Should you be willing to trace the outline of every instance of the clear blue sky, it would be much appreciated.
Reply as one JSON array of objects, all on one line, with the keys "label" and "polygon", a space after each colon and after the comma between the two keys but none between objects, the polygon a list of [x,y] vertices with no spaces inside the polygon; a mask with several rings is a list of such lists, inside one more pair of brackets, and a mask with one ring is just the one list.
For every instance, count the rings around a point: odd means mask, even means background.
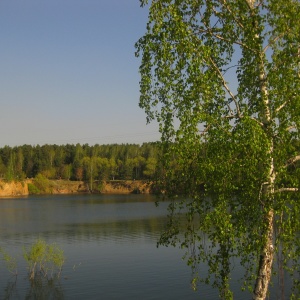
[{"label": "clear blue sky", "polygon": [[141,8],[138,0],[0,0],[0,7],[0,147],[28,144],[32,145],[78,143],[98,144],[117,143],[139,143],[158,140],[157,124],[146,125],[145,112],[138,107],[139,93],[139,60],[134,55],[134,44],[145,32],[148,11],[147,8]]}]

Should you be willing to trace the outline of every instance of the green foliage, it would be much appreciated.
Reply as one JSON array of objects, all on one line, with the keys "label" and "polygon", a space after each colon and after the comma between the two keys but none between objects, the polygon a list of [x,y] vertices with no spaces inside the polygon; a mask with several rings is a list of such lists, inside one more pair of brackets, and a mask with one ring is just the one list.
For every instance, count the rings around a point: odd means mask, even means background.
[{"label": "green foliage", "polygon": [[15,177],[14,170],[14,166],[13,155],[10,155],[9,163],[8,164],[7,171],[5,175],[5,180],[9,182],[13,181]]},{"label": "green foliage", "polygon": [[34,195],[41,194],[41,191],[32,183],[28,183],[28,191],[30,195]]},{"label": "green foliage", "polygon": [[41,174],[38,174],[35,178],[33,182],[33,183],[28,185],[29,193],[37,194],[44,193],[50,193],[52,192],[52,188],[49,180]]},{"label": "green foliage", "polygon": [[154,158],[151,157],[147,159],[145,168],[143,174],[148,177],[148,178],[153,179],[156,172],[157,164],[157,160]]},{"label": "green foliage", "polygon": [[249,0],[221,1],[189,0],[184,1],[168,0],[141,1],[142,5],[149,3],[149,15],[146,34],[136,43],[137,56],[141,56],[140,105],[146,112],[148,122],[155,120],[160,124],[162,156],[158,159],[162,165],[159,180],[166,197],[172,200],[169,209],[170,221],[159,243],[166,245],[179,245],[187,250],[187,261],[195,271],[203,264],[208,264],[209,274],[203,278],[195,273],[194,287],[199,279],[219,289],[221,298],[231,299],[230,278],[233,260],[238,257],[245,268],[245,287],[252,286],[253,299],[266,299],[271,273],[276,271],[276,265],[272,263],[275,253],[282,255],[284,267],[293,274],[300,271],[299,260],[300,248],[299,241],[300,223],[296,220],[300,207],[300,178],[299,174],[300,150],[299,144],[300,136],[300,57],[299,53],[300,37],[300,1],[288,0],[255,1]]},{"label": "green foliage", "polygon": [[97,191],[99,191],[101,193],[103,191],[104,183],[103,181],[99,181],[97,187]]},{"label": "green foliage", "polygon": [[55,244],[48,244],[43,240],[39,239],[28,249],[24,249],[24,258],[28,264],[29,272],[29,277],[32,281],[36,276],[40,276],[48,278],[58,277],[59,278],[65,259],[63,251]]},{"label": "green foliage", "polygon": [[17,263],[16,258],[15,258],[10,255],[0,247],[0,254],[2,255],[2,259],[5,263],[7,270],[14,275],[17,275]]},{"label": "green foliage", "polygon": [[34,178],[40,174],[47,179],[85,180],[90,183],[91,180],[140,179],[147,179],[148,175],[144,175],[145,165],[145,161],[149,158],[157,159],[158,149],[157,143],[146,143],[141,145],[129,144],[96,145],[90,146],[86,144],[84,145],[51,145],[35,146],[25,145],[12,148],[7,146],[0,148],[0,177],[10,180],[21,180],[27,177]]},{"label": "green foliage", "polygon": [[[35,280],[40,278],[51,279],[59,279],[65,259],[63,251],[55,244],[47,244],[43,239],[38,239],[29,249],[23,248],[24,252],[23,256],[27,263],[29,272],[28,273],[30,280]],[[0,246],[0,253],[8,271],[16,276],[18,274],[17,269],[17,260],[6,252]]]}]

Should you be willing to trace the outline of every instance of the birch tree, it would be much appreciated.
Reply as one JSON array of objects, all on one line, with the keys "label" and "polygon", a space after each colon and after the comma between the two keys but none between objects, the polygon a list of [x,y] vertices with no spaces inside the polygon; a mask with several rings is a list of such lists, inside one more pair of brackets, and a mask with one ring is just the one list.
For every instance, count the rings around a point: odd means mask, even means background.
[{"label": "birch tree", "polygon": [[[140,107],[146,111],[148,123],[155,119],[159,122],[163,151],[164,175],[160,179],[167,197],[172,200],[169,209],[169,224],[162,236],[159,243],[178,245],[187,249],[187,261],[195,272],[202,263],[207,264],[209,269],[207,276],[195,273],[193,282],[196,286],[199,280],[218,288],[221,298],[230,299],[234,296],[230,288],[231,273],[234,267],[233,259],[239,259],[245,271],[243,288],[250,287],[254,299],[266,299],[273,272],[279,272],[282,266],[291,276],[293,284],[290,298],[299,296],[299,263],[300,245],[299,238],[300,220],[299,215],[300,159],[299,138],[300,116],[300,2],[296,0],[209,0],[141,0],[141,4],[150,10],[145,34],[136,44],[137,56],[141,57],[140,74]],[[180,191],[185,200],[175,199]],[[210,242],[205,242],[204,235]]]}]

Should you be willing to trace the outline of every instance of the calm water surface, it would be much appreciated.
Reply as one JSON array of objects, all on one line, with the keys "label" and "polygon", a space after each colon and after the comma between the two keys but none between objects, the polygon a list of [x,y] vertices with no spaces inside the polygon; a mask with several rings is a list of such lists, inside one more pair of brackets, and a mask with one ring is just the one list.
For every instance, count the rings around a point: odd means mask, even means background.
[{"label": "calm water surface", "polygon": [[[154,204],[155,198],[148,195],[67,195],[62,196],[32,196],[25,198],[0,199],[0,246],[18,259],[18,275],[17,280],[7,272],[2,263],[0,274],[0,299],[179,299],[217,299],[219,294],[208,286],[200,287],[197,292],[193,292],[190,286],[191,270],[182,259],[183,254],[182,250],[171,247],[156,247],[157,240],[166,221],[166,203],[162,203],[158,208]],[[49,243],[56,243],[65,251],[66,261],[60,282],[31,286],[26,276],[26,268],[22,255],[22,247],[31,245],[39,237],[44,239]],[[241,294],[234,299],[241,299]]]}]

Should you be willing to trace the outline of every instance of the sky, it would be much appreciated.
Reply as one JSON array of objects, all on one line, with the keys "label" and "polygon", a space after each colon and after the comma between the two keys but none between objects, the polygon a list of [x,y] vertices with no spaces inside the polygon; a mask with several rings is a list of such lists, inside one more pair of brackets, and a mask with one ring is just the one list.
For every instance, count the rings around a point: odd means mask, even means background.
[{"label": "sky", "polygon": [[32,145],[55,144],[85,144],[140,143],[159,140],[158,127],[155,123],[147,125],[145,112],[138,106],[139,96],[139,74],[138,70],[140,61],[134,54],[134,44],[145,32],[148,13],[147,8],[141,8],[138,0],[0,0],[0,147],[7,145],[12,147],[27,144]]}]

